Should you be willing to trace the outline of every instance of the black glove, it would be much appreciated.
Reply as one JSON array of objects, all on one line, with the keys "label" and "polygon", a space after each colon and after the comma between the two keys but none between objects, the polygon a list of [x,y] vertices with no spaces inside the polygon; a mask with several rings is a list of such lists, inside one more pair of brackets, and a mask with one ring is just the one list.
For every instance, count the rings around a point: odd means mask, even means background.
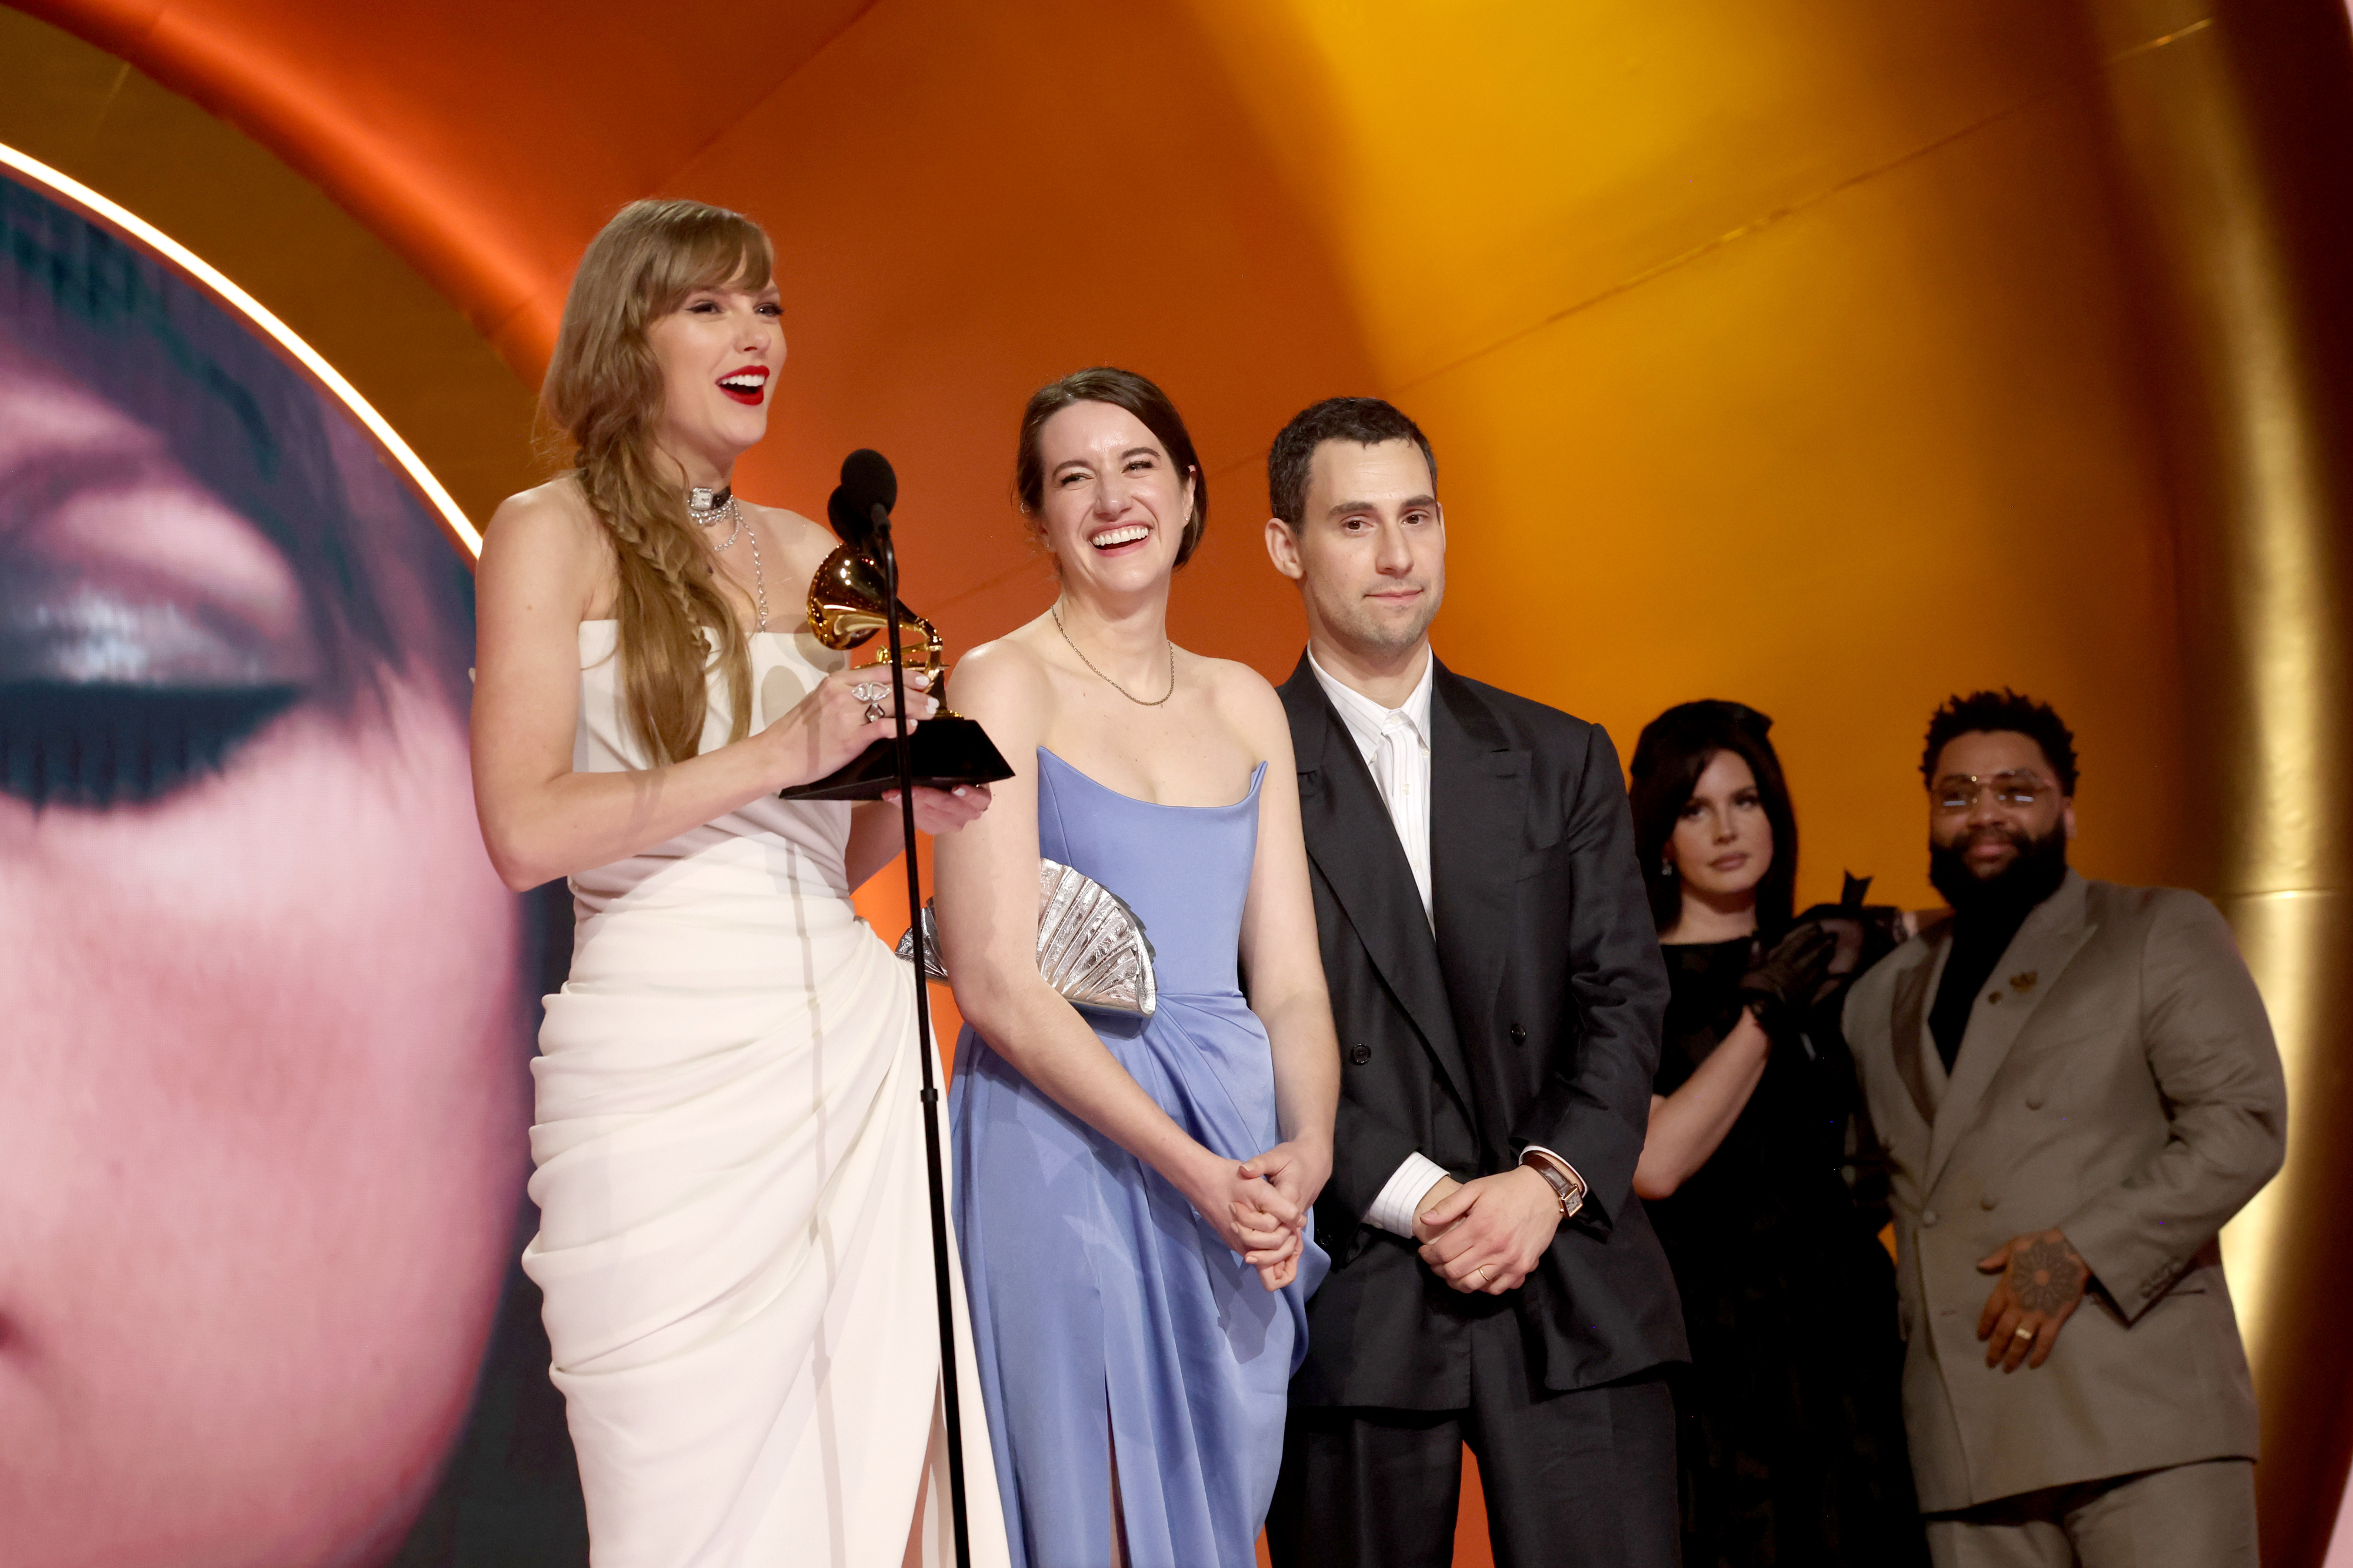
[{"label": "black glove", "polygon": [[1778,1039],[1795,1028],[1818,997],[1839,944],[1837,936],[1819,924],[1798,924],[1748,969],[1736,988],[1740,1004],[1755,1013],[1768,1035]]},{"label": "black glove", "polygon": [[1910,938],[1904,911],[1896,906],[1823,903],[1810,908],[1797,916],[1798,924],[1820,924],[1840,937],[1841,953],[1831,963],[1830,973],[1841,977],[1857,977]]}]

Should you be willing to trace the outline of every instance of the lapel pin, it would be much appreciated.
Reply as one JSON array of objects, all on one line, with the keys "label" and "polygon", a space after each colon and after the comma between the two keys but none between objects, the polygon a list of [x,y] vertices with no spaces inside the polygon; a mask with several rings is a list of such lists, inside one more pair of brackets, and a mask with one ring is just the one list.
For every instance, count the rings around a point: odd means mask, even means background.
[{"label": "lapel pin", "polygon": [[2022,996],[2031,991],[2037,983],[2039,976],[2039,971],[2028,971],[2012,975],[2008,982],[2012,990]]}]

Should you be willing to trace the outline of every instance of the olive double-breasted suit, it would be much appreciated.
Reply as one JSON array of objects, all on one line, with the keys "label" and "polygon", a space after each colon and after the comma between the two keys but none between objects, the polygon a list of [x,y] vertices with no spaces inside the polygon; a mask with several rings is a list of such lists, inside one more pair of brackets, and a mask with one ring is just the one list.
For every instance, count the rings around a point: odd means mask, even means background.
[{"label": "olive double-breasted suit", "polygon": [[[1907,1433],[1923,1509],[1944,1511],[2047,1488],[2257,1452],[2257,1422],[2251,1381],[2217,1246],[2217,1233],[2282,1164],[2285,1085],[2264,1007],[2220,913],[2195,893],[2089,881],[2074,872],[2028,917],[1975,1001],[1949,1079],[1926,1025],[1949,945],[1942,931],[1914,939],[1865,976],[1850,994],[1844,1019],[1872,1117],[1892,1163]],[[2091,1267],[2095,1282],[2040,1369],[1989,1369],[1975,1329],[1994,1280],[1975,1266],[2014,1236],[2058,1227]]]}]

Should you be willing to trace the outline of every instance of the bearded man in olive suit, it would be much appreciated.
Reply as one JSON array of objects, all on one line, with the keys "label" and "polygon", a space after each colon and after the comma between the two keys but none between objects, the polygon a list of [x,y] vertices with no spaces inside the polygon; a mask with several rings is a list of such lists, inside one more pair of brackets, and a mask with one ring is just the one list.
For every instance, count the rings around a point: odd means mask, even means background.
[{"label": "bearded man in olive suit", "polygon": [[2089,881],[2067,867],[2077,769],[2072,736],[2051,708],[2006,691],[1956,698],[1932,721],[1923,766],[1928,784],[1932,879],[1957,911],[1865,974],[1845,1005],[1845,1029],[1893,1176],[1907,1436],[1936,1568],[2255,1568],[2254,1397],[2215,1237],[2277,1169],[2284,1154],[2284,1082],[2264,1008],[2220,914],[2196,893]]}]

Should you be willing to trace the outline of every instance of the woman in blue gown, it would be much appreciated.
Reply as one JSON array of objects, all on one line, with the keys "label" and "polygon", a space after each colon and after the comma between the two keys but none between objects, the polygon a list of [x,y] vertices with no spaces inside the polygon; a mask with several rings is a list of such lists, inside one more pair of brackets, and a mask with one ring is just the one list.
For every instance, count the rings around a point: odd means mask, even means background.
[{"label": "woman in blue gown", "polygon": [[[1099,368],[1057,381],[1032,398],[1022,424],[1016,479],[1025,515],[1057,563],[1061,595],[1048,614],[965,658],[952,682],[956,708],[985,724],[1016,770],[986,819],[936,847],[942,952],[965,1020],[951,1098],[955,1205],[985,1398],[1015,1564],[1031,1568],[1249,1568],[1279,1467],[1288,1381],[1304,1349],[1304,1300],[1326,1270],[1308,1215],[1329,1168],[1339,1060],[1318,951],[1287,723],[1273,689],[1249,668],[1175,648],[1165,627],[1172,575],[1199,540],[1207,500],[1192,444],[1166,397],[1139,375]],[[1133,908],[1154,948],[1158,1006],[1151,1017],[1072,1006],[1039,976],[1035,955],[1040,855],[1090,876]]]}]

